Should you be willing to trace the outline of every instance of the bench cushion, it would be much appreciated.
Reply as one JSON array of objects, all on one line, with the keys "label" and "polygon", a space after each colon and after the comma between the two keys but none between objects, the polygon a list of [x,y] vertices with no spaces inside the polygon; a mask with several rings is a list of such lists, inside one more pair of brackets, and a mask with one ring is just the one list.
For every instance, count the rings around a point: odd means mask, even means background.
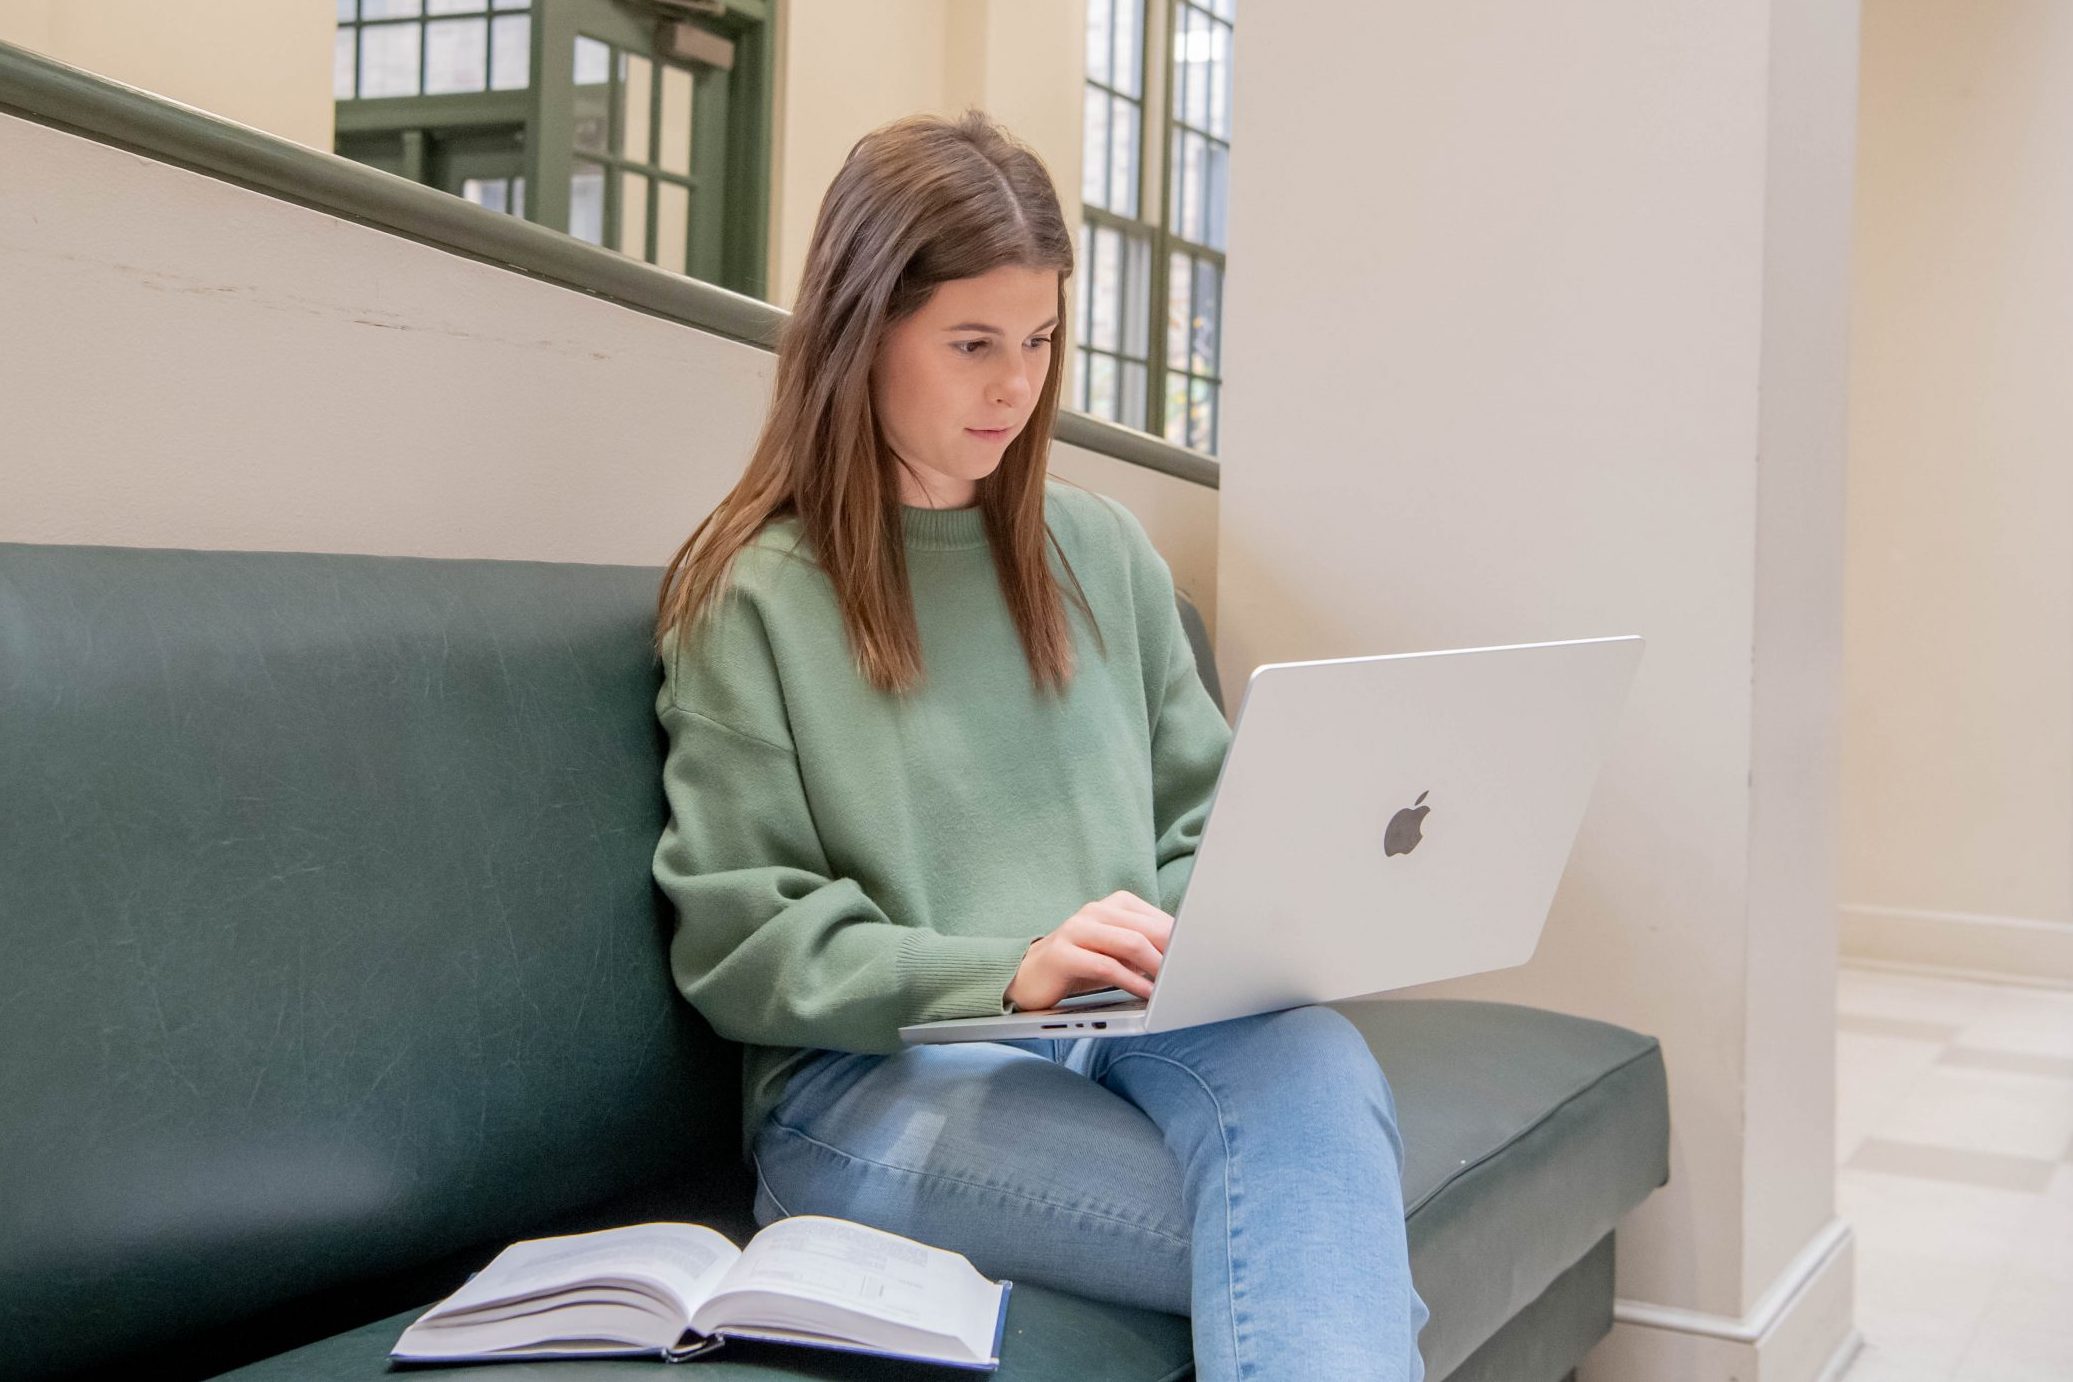
[{"label": "bench cushion", "polygon": [[[1550,1292],[1571,1268],[1590,1262],[1589,1281],[1609,1281],[1610,1233],[1617,1218],[1667,1178],[1667,1103],[1660,1049],[1654,1040],[1613,1025],[1521,1006],[1467,1001],[1378,999],[1336,1005],[1365,1033],[1396,1094],[1406,1146],[1405,1188],[1414,1277],[1434,1314],[1419,1342],[1433,1382],[1455,1371],[1517,1314],[1540,1301],[1543,1333],[1594,1340],[1602,1334],[1608,1302],[1602,1292]],[[999,1382],[1148,1382],[1187,1375],[1192,1349],[1186,1318],[1101,1303],[1020,1283],[1012,1293]],[[428,1303],[230,1375],[237,1382],[364,1382],[385,1372],[385,1351]],[[719,1369],[727,1352],[736,1360],[721,1376],[870,1379],[899,1377],[898,1365],[881,1360],[743,1342],[696,1364]],[[569,1361],[471,1366],[471,1379],[595,1376],[611,1362]],[[1584,1322],[1580,1331],[1561,1328],[1569,1315]]]}]

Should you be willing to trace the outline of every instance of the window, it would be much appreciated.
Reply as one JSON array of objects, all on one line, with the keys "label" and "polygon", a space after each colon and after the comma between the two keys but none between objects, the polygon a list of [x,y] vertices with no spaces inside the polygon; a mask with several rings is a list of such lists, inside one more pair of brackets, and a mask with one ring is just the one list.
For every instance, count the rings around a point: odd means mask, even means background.
[{"label": "window", "polygon": [[[1073,406],[1211,454],[1216,452],[1230,128],[1232,39],[1236,0],[1088,0],[1083,120],[1083,220],[1079,231],[1078,332],[1070,387]],[[1153,304],[1164,304],[1165,330],[1152,332]]]},{"label": "window", "polygon": [[524,88],[528,84],[530,19],[526,12],[531,0],[336,0],[338,25],[334,48],[334,97],[340,99],[447,94]]},{"label": "window", "polygon": [[765,295],[771,0],[714,0],[694,18],[663,0],[336,0],[338,25],[334,61],[338,153],[637,258],[757,297]]}]

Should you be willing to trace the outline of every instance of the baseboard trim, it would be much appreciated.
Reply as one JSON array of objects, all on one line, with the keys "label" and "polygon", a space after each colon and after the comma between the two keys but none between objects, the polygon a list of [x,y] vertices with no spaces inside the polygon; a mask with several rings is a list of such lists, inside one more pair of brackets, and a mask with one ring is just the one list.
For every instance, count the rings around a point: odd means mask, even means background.
[{"label": "baseboard trim", "polygon": [[2044,919],[1904,908],[1870,904],[1845,904],[1838,907],[1840,950],[1844,962],[1969,980],[2073,989],[2073,925]]},{"label": "baseboard trim", "polygon": [[1746,1314],[1739,1318],[1627,1299],[1614,1300],[1614,1329],[1587,1359],[1579,1375],[1586,1382],[1652,1382],[1672,1376],[1692,1382],[1819,1382],[1838,1377],[1861,1344],[1852,1323],[1855,1236],[1847,1222],[1835,1217],[1818,1230],[1784,1268]]}]

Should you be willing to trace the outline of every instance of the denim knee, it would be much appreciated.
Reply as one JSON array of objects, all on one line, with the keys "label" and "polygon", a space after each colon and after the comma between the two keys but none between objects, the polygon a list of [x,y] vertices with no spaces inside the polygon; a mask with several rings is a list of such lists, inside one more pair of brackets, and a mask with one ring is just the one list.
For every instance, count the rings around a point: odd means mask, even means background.
[{"label": "denim knee", "polygon": [[1292,1077],[1307,1077],[1328,1088],[1367,1087],[1376,1094],[1382,1114],[1393,1128],[1397,1117],[1393,1089],[1360,1028],[1340,1010],[1317,1003],[1261,1014],[1245,1020],[1260,1025],[1261,1037],[1283,1049],[1282,1067]]}]

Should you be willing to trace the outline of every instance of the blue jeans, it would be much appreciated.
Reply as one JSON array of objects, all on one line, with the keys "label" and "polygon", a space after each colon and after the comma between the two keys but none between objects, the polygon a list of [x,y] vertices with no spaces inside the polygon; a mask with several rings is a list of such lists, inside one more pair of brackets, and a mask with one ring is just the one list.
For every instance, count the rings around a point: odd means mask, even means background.
[{"label": "blue jeans", "polygon": [[1358,1029],[1335,1008],[1311,1005],[1152,1035],[917,1045],[889,1054],[826,1051],[798,1070],[754,1140],[757,1225],[802,1212],[846,1217],[960,1252],[984,1275],[1190,1316],[1197,1377],[1205,1382],[1244,1378],[1421,1380],[1425,1369],[1415,1341],[1430,1313],[1411,1283],[1401,1187],[1403,1149],[1392,1090]]}]

